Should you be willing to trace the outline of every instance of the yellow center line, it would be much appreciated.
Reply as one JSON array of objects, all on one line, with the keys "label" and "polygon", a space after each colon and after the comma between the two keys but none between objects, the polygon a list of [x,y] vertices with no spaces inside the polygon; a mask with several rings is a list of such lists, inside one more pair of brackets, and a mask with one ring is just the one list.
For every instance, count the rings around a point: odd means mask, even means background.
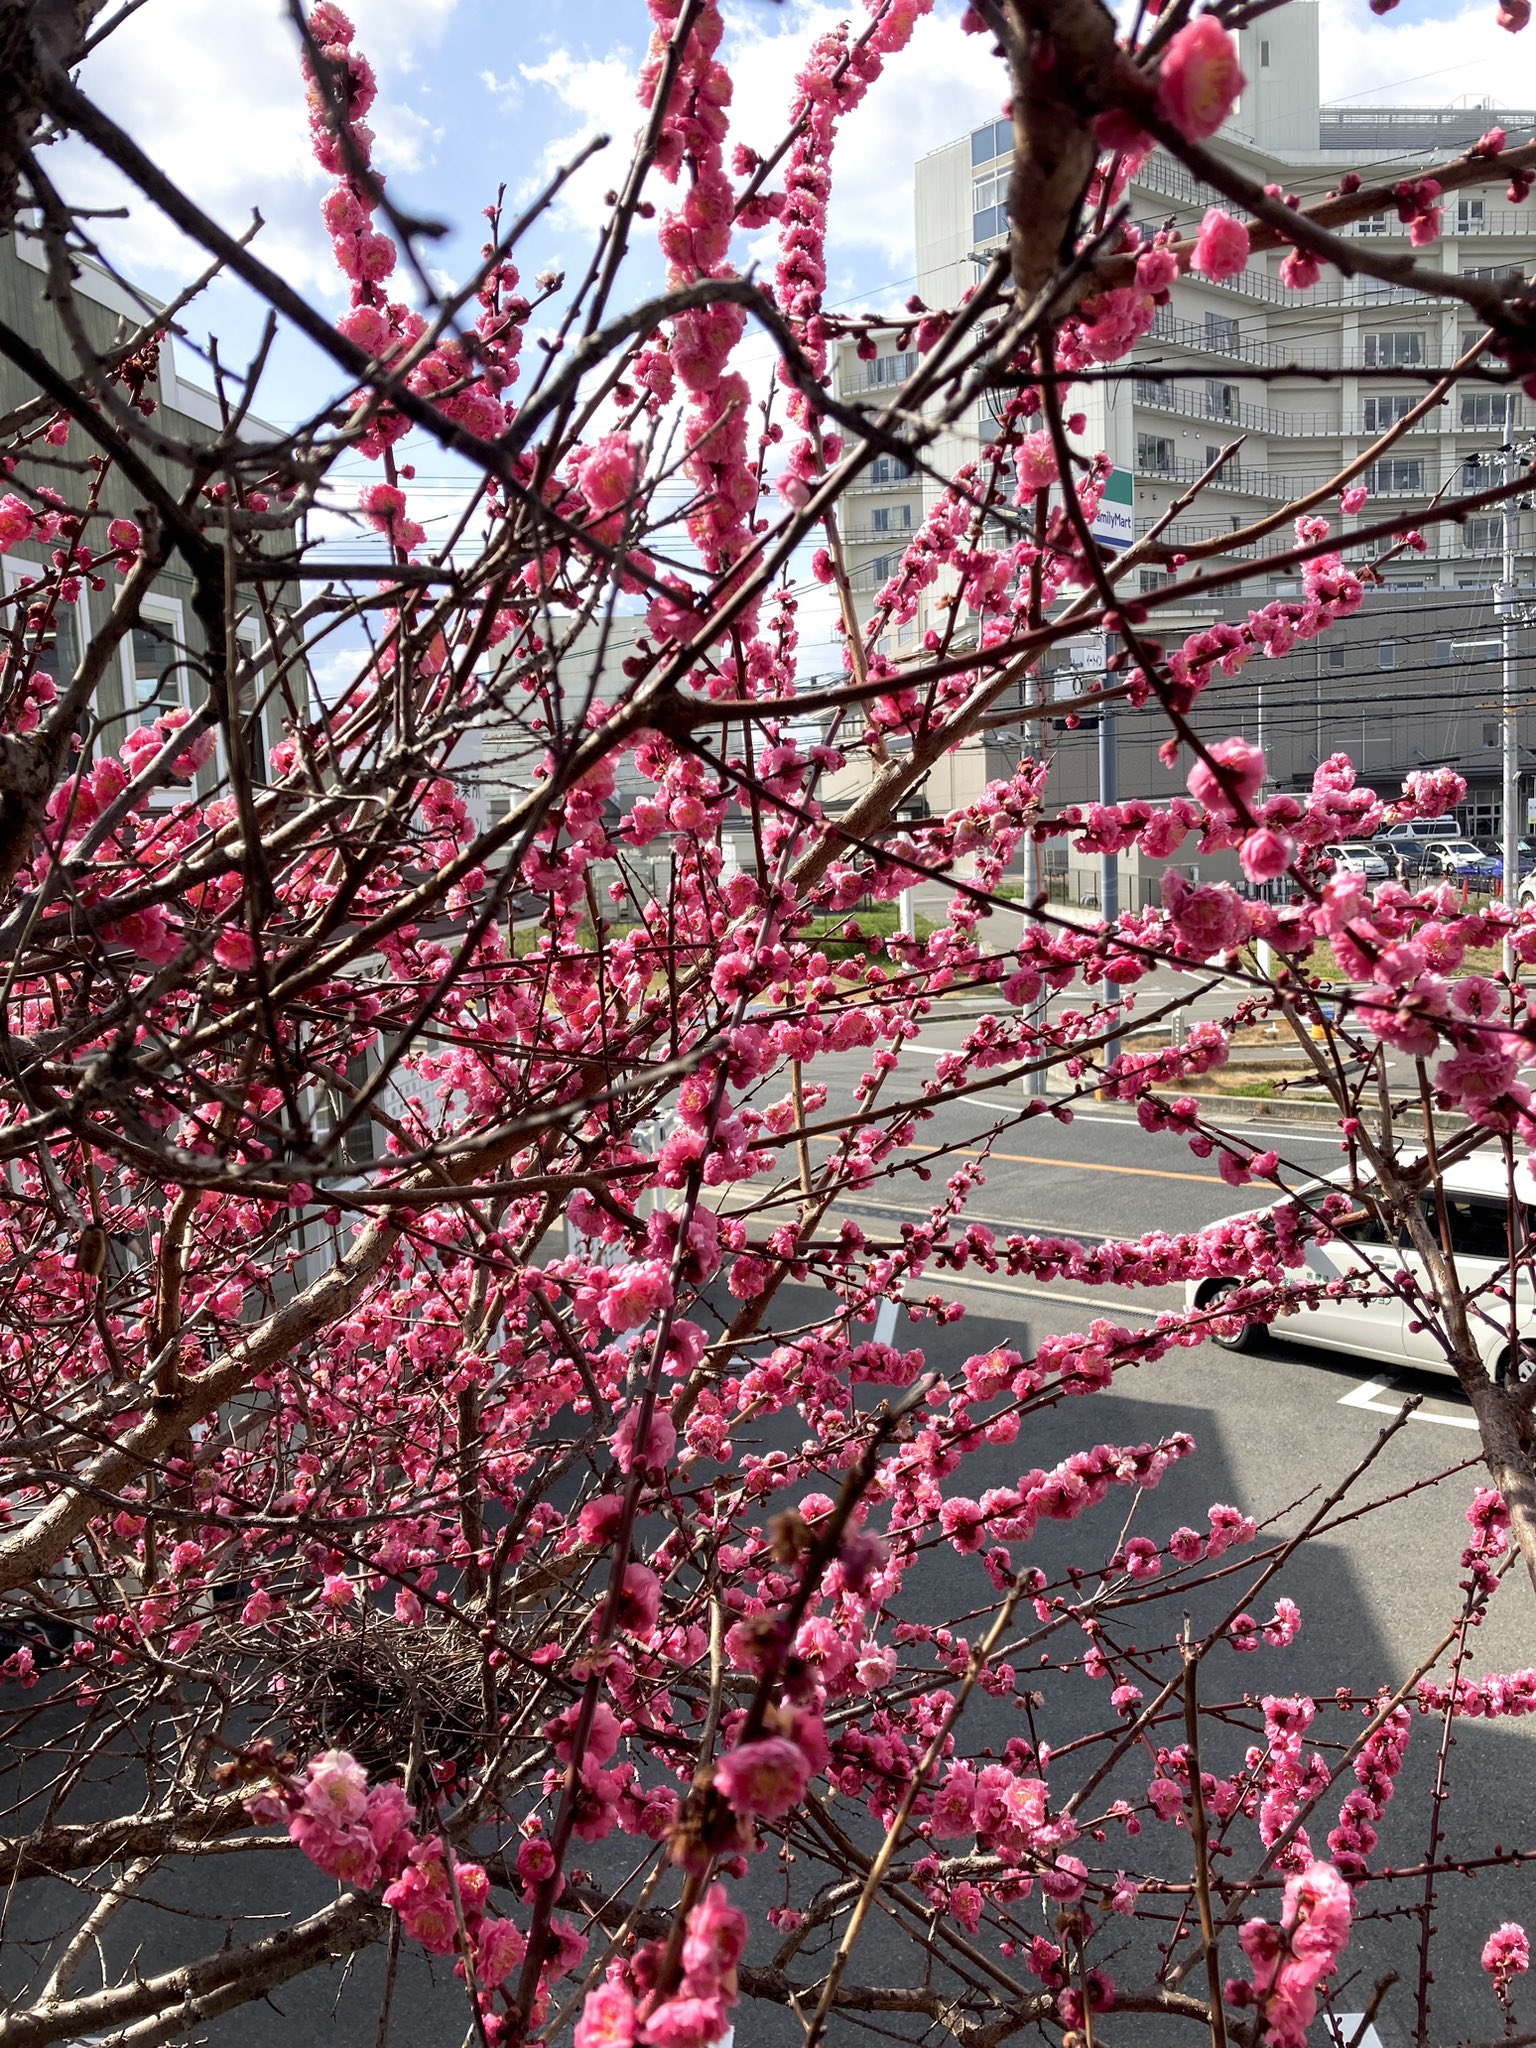
[{"label": "yellow center line", "polygon": [[[936,1141],[926,1144],[908,1144],[898,1148],[903,1151],[947,1158],[996,1160],[1000,1162],[1034,1164],[1070,1171],[1169,1179],[1207,1184],[1224,1184],[1220,1174],[1136,1167],[1117,1164],[1058,1159],[1040,1155],[1021,1154],[976,1148],[942,1147]],[[828,1145],[840,1143],[838,1138],[826,1133],[812,1133],[812,1142]]]},{"label": "yellow center line", "polygon": [[[1221,1182],[1221,1175],[1164,1169],[1156,1169],[1074,1160],[1066,1161],[1039,1155],[1027,1155],[996,1151],[987,1152],[972,1149],[954,1153],[950,1156],[991,1159],[1011,1163],[1026,1163],[1054,1167],[1064,1170],[1171,1179],[1207,1183]],[[910,1146],[906,1150],[926,1150],[931,1148]]]}]

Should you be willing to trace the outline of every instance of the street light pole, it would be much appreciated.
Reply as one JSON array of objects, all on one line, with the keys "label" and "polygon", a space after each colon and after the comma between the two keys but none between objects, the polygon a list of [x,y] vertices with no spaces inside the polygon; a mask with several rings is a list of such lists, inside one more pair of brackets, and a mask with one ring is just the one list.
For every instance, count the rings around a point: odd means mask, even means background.
[{"label": "street light pole", "polygon": [[[1266,742],[1265,699],[1264,685],[1261,679],[1257,684],[1257,742],[1260,755],[1264,763],[1264,779],[1257,793],[1258,799],[1262,802],[1268,777],[1268,768]],[[1273,969],[1273,951],[1269,941],[1260,937],[1256,947],[1256,958],[1259,975],[1266,981],[1271,977]]]},{"label": "street light pole", "polygon": [[[1502,660],[1502,834],[1503,894],[1506,907],[1513,913],[1518,901],[1520,828],[1518,819],[1519,785],[1516,630],[1517,608],[1515,577],[1517,503],[1508,497],[1503,505],[1503,546],[1502,577],[1496,596],[1495,612],[1499,623]],[[1506,935],[1503,948],[1503,966],[1506,977],[1513,978],[1515,962],[1512,940]],[[1511,482],[1516,455],[1512,447],[1504,448],[1504,481]]]},{"label": "street light pole", "polygon": [[[1098,737],[1100,802],[1106,806],[1118,803],[1117,742],[1115,707],[1108,703],[1100,703]],[[1119,879],[1118,856],[1113,850],[1101,854],[1101,878],[1100,903],[1102,920],[1107,924],[1119,916]],[[1106,656],[1105,688],[1108,684]]]},{"label": "street light pole", "polygon": [[[1025,1098],[1039,1099],[1047,1095],[1048,1071],[1039,1061],[1041,1039],[1047,1019],[1048,994],[1043,981],[1040,992],[1030,1005],[1029,1020],[1034,1036],[1034,1062],[1024,1078]],[[1024,845],[1024,883],[1026,903],[1032,908],[1042,893],[1042,880],[1040,846],[1032,830],[1026,833]],[[1041,702],[1042,688],[1035,671],[1026,674],[1023,696],[1026,709],[1035,707]],[[1036,743],[1039,754],[1044,753],[1046,722],[1043,717],[1037,722]]]}]

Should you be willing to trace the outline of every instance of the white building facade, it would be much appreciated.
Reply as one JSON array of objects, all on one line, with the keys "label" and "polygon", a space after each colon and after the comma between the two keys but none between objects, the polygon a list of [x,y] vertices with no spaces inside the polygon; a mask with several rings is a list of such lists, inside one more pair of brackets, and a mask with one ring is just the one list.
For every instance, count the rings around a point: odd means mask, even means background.
[{"label": "white building facade", "polygon": [[[1329,480],[1425,394],[1433,371],[1451,365],[1481,331],[1466,307],[1367,279],[1328,275],[1309,292],[1284,288],[1279,251],[1253,257],[1244,275],[1222,284],[1186,275],[1120,374],[1073,387],[1071,408],[1088,416],[1080,446],[1109,453],[1139,536],[1240,436],[1242,446],[1165,536],[1172,546],[1228,534]],[[1310,703],[1290,719],[1277,780],[1305,782],[1319,753],[1343,745],[1384,778],[1445,757],[1475,775],[1493,765],[1478,717],[1430,718],[1452,696],[1496,692],[1496,665],[1476,637],[1489,631],[1505,536],[1498,511],[1426,529],[1428,551],[1391,564],[1364,639],[1352,634],[1344,664],[1336,648],[1299,650]],[[1246,90],[1214,147],[1255,182],[1279,184],[1309,203],[1334,188],[1346,168],[1396,180],[1465,150],[1495,123],[1519,137],[1536,130],[1536,115],[1487,108],[1321,107],[1316,4],[1297,0],[1238,31]],[[918,295],[931,308],[957,305],[1005,241],[1013,126],[1000,119],[928,154],[914,169]],[[1514,392],[1469,379],[1364,474],[1371,498],[1357,518],[1333,517],[1342,531],[1499,479],[1501,446],[1536,426],[1536,405]],[[1464,275],[1529,277],[1536,254],[1536,215],[1510,204],[1493,160],[1487,188],[1446,199],[1441,242],[1425,253],[1436,267]],[[847,501],[849,565],[864,608],[882,584],[938,488],[884,456]],[[1158,150],[1130,187],[1131,216],[1148,234],[1169,225],[1192,239],[1208,205],[1231,205]],[[1269,565],[1292,541],[1287,526],[1246,552],[1254,573],[1226,609],[1234,617],[1271,596],[1299,594],[1297,576]],[[905,381],[917,358],[892,352],[865,363],[846,342],[839,357],[840,389],[867,402]],[[983,403],[933,450],[940,476],[977,455],[998,429]],[[1223,703],[1223,730],[1251,729],[1256,670],[1279,686],[1283,665],[1253,663]],[[1389,740],[1360,704],[1383,690],[1426,713]],[[1350,235],[1394,251],[1408,250],[1408,229],[1391,213],[1358,223]],[[1536,516],[1516,521],[1517,584],[1532,587]],[[892,657],[916,653],[927,618],[881,641]],[[1497,792],[1465,821],[1483,831],[1497,830]],[[1335,700],[1347,688],[1355,718],[1336,731]],[[1154,589],[1167,573],[1146,567],[1139,588]],[[986,780],[982,763],[955,787]],[[1536,790],[1536,754],[1529,756],[1527,787]],[[1407,673],[1425,680],[1404,696]]]}]

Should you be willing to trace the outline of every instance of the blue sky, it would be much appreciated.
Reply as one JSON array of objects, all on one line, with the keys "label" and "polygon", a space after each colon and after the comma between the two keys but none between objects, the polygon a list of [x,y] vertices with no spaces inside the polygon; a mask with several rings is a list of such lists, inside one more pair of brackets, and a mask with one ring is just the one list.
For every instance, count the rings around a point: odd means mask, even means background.
[{"label": "blue sky", "polygon": [[[452,279],[473,265],[484,230],[481,210],[504,183],[513,212],[592,131],[610,131],[614,145],[579,178],[518,254],[525,277],[548,266],[580,271],[639,118],[633,79],[650,31],[644,0],[344,0],[379,74],[377,159],[399,204],[450,226],[429,260]],[[293,31],[282,0],[150,0],[85,66],[84,83],[230,229],[244,229],[257,206],[267,224],[256,244],[266,260],[333,314],[346,302],[317,213],[327,183],[310,155]],[[1005,85],[984,39],[958,33],[959,0],[937,0],[936,11],[842,129],[831,215],[829,303],[889,305],[913,289],[911,169],[917,157],[999,111]],[[1433,105],[1488,96],[1503,105],[1536,107],[1536,27],[1514,39],[1495,27],[1496,0],[1407,0],[1383,20],[1361,0],[1321,0],[1324,98],[1393,99]],[[724,0],[728,57],[737,81],[733,135],[769,147],[782,133],[795,75],[812,41],[844,14],[828,0]],[[129,202],[129,218],[99,224],[103,247],[129,277],[164,299],[204,260],[76,143],[56,154],[54,172],[72,198],[101,206]],[[262,389],[260,412],[282,424],[336,394],[327,367],[303,346],[284,340]],[[188,324],[218,336],[224,361],[238,361],[258,332],[259,311],[237,286],[217,286]],[[620,289],[619,304],[656,286],[660,273],[647,242]],[[443,457],[423,458],[422,487],[452,488]]]},{"label": "blue sky", "polygon": [[[474,262],[485,226],[480,212],[504,183],[512,212],[594,130],[611,132],[612,146],[585,172],[526,244],[525,276],[549,266],[576,272],[590,249],[605,189],[620,180],[639,115],[633,79],[650,31],[643,0],[510,0],[357,0],[349,9],[379,74],[381,91],[372,116],[392,195],[410,211],[444,220],[452,232],[430,252],[432,266],[457,277]],[[257,245],[272,265],[335,311],[344,303],[317,212],[327,182],[309,158],[293,37],[280,0],[152,0],[87,66],[84,82],[229,228],[243,228],[258,205],[267,223]],[[912,289],[910,169],[914,158],[995,111],[1003,84],[978,41],[955,32],[959,0],[939,0],[939,19],[923,25],[913,48],[846,126],[846,168],[833,210],[833,301],[885,300]],[[732,133],[767,146],[781,134],[794,76],[812,39],[841,17],[822,0],[726,0],[739,86]],[[196,253],[138,202],[129,221],[102,224],[102,245],[135,281],[163,298],[199,266]],[[267,386],[267,416],[290,420],[323,394],[315,365],[290,348]],[[208,294],[202,323],[218,333],[226,359],[255,335],[255,311],[233,287]],[[131,199],[87,152],[71,144],[64,184],[74,197],[100,204]],[[626,289],[634,295],[660,282],[647,242]]]},{"label": "blue sky", "polygon": [[[525,271],[579,264],[635,126],[634,73],[650,31],[644,0],[355,0],[350,9],[382,83],[373,119],[392,192],[411,210],[443,218],[452,231],[432,258],[448,274],[472,262],[483,228],[479,211],[503,182],[513,203],[527,195],[585,134],[606,127],[615,143],[530,241]],[[338,310],[342,300],[316,210],[326,182],[309,158],[292,32],[281,0],[152,0],[86,66],[85,83],[230,227],[243,227],[258,204],[268,224],[258,246],[295,282]],[[996,111],[1003,85],[982,39],[957,34],[958,0],[938,0],[937,13],[845,128],[832,216],[830,301],[886,301],[912,289],[911,167],[915,158]],[[1536,106],[1536,29],[1513,39],[1494,26],[1495,0],[1408,0],[1383,21],[1361,0],[1323,0],[1324,97],[1409,99],[1431,104],[1489,95],[1508,105]],[[724,0],[737,87],[734,133],[764,145],[780,134],[793,78],[812,37],[840,18],[830,0]],[[147,289],[168,296],[198,259],[140,204],[125,223],[102,223],[103,245]],[[291,419],[322,394],[314,365],[290,349],[266,390],[269,416]],[[229,354],[252,339],[255,315],[233,288],[209,294],[204,319]],[[71,146],[63,182],[79,198],[109,204],[125,196],[87,153]],[[630,290],[655,282],[637,263]]]}]

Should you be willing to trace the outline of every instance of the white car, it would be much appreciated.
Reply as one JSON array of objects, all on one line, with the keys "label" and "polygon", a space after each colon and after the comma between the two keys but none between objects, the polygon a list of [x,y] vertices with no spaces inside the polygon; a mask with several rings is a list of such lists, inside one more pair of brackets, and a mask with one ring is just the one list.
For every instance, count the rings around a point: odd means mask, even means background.
[{"label": "white car", "polygon": [[1390,872],[1386,861],[1366,842],[1349,843],[1328,844],[1321,850],[1332,862],[1336,873],[1354,874],[1370,881],[1384,880]]},{"label": "white car", "polygon": [[1394,840],[1407,838],[1416,840],[1449,839],[1460,836],[1460,830],[1454,818],[1447,814],[1433,819],[1418,819],[1401,822],[1392,826],[1381,836]]},{"label": "white car", "polygon": [[[1433,1285],[1424,1264],[1406,1240],[1394,1242],[1371,1206],[1367,1192],[1329,1243],[1308,1240],[1304,1266],[1288,1271],[1297,1284],[1359,1276],[1367,1283],[1371,1298],[1324,1299],[1275,1320],[1274,1330],[1288,1339],[1361,1357],[1374,1365],[1404,1364],[1450,1372],[1444,1348],[1429,1327],[1411,1328],[1424,1308],[1433,1313]],[[1468,1321],[1486,1368],[1497,1380],[1507,1374],[1512,1332],[1518,1346],[1536,1345],[1536,1284],[1527,1265],[1518,1269],[1513,1289],[1509,1279],[1511,1248],[1517,1261],[1536,1238],[1536,1174],[1517,1165],[1513,1203],[1502,1157],[1492,1147],[1448,1168],[1442,1183],[1455,1270],[1468,1297]],[[1242,1283],[1238,1279],[1216,1278],[1186,1283],[1186,1308],[1208,1310]],[[1211,1338],[1224,1349],[1252,1349],[1264,1335],[1264,1324],[1244,1321]],[[1438,1234],[1438,1207],[1432,1190],[1422,1197],[1427,1218]],[[1411,1274],[1421,1291],[1411,1299],[1398,1290],[1398,1275]],[[1312,1184],[1311,1192],[1320,1196],[1330,1184],[1347,1186],[1346,1172]]]},{"label": "white car", "polygon": [[1425,842],[1425,853],[1430,872],[1449,877],[1466,874],[1491,872],[1496,864],[1471,841],[1461,837],[1455,837]]}]

